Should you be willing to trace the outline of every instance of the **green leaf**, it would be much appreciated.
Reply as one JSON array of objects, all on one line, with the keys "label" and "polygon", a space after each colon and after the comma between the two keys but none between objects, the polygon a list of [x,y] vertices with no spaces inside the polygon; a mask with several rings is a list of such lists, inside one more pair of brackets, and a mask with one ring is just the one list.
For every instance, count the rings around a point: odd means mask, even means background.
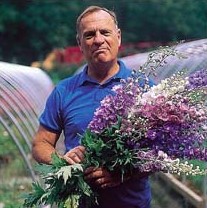
[{"label": "green leaf", "polygon": [[35,169],[37,172],[44,176],[52,172],[54,172],[54,169],[52,165],[42,164],[36,164]]},{"label": "green leaf", "polygon": [[33,192],[30,193],[25,195],[25,199],[24,202],[23,207],[32,207],[41,203],[42,199],[41,201],[42,196],[45,194],[45,191],[38,182],[33,182],[35,183],[32,183]]},{"label": "green leaf", "polygon": [[62,168],[60,167],[64,166],[68,164],[64,159],[59,157],[57,153],[53,153],[51,156],[52,160],[52,165],[56,168]]},{"label": "green leaf", "polygon": [[58,178],[62,177],[64,181],[64,184],[66,184],[68,180],[68,179],[72,177],[74,172],[76,171],[80,171],[83,172],[83,168],[81,164],[72,164],[74,165],[70,165],[62,167],[61,167],[57,173],[56,174]]}]

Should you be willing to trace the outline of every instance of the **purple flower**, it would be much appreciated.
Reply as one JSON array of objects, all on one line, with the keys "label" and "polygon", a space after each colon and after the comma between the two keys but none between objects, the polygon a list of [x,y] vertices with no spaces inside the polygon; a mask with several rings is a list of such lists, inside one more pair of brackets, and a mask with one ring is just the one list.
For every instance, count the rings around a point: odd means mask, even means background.
[{"label": "purple flower", "polygon": [[[169,88],[176,88],[178,82],[182,81],[180,76],[174,76],[174,80],[166,80],[166,89],[162,88],[160,89],[171,93],[157,92],[153,94],[153,90],[150,98],[141,96],[150,88],[145,87],[144,90],[138,86],[137,81],[131,78],[121,81],[121,84],[114,87],[113,90],[115,94],[107,96],[102,100],[99,108],[95,111],[93,119],[89,124],[88,128],[94,133],[98,134],[98,137],[108,141],[112,140],[117,141],[112,147],[123,145],[125,149],[121,151],[130,154],[126,157],[128,161],[133,161],[132,166],[138,168],[139,171],[144,172],[165,170],[169,170],[166,165],[168,161],[179,159],[192,159],[207,160],[207,151],[205,145],[205,138],[207,137],[206,126],[207,114],[206,101],[197,97],[201,91],[205,96],[207,84],[207,70],[201,70],[191,74],[188,78],[188,83],[185,89],[183,86],[178,90],[172,89],[172,93]],[[116,159],[122,164],[129,163],[125,161],[119,161],[122,159]],[[117,128],[110,129],[115,123]],[[131,154],[131,159],[127,157]],[[120,148],[117,152],[121,152]],[[181,82],[186,84],[186,81]],[[120,157],[120,155],[115,158]]]},{"label": "purple flower", "polygon": [[123,85],[118,85],[113,88],[114,93],[116,94],[114,96],[110,95],[105,97],[101,102],[101,104],[99,108],[95,111],[93,119],[89,124],[88,128],[93,132],[98,133],[102,131],[106,128],[111,126],[112,125],[117,123],[118,119],[118,117],[126,117],[128,112],[130,108],[134,105],[137,94],[139,94],[139,88],[136,83],[133,82],[133,79],[127,79],[128,82],[124,81],[122,81]]},{"label": "purple flower", "polygon": [[202,70],[197,71],[189,76],[188,79],[189,82],[187,86],[185,87],[188,89],[192,89],[201,87],[206,86],[207,86],[207,71],[206,69],[202,69]]}]

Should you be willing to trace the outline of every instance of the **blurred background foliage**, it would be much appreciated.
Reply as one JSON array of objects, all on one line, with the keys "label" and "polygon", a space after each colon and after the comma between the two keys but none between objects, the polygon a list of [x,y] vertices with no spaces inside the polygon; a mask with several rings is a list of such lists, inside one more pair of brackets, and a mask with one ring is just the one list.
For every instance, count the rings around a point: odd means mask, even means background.
[{"label": "blurred background foliage", "polygon": [[95,5],[104,6],[115,11],[118,17],[119,25],[122,30],[123,40],[123,44],[132,43],[136,43],[142,41],[163,41],[167,42],[181,40],[188,40],[205,38],[207,35],[207,0],[118,0],[66,0],[0,0],[0,60],[10,62],[29,65],[34,61],[44,60],[47,54],[55,48],[62,48],[76,45],[76,33],[75,28],[76,18],[86,6]]}]

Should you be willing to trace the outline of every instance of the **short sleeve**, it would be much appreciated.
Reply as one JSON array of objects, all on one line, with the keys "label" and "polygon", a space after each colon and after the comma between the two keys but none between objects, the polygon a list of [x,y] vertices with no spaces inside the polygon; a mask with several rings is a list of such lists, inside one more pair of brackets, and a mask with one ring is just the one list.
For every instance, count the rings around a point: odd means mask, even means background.
[{"label": "short sleeve", "polygon": [[61,96],[62,94],[58,88],[56,87],[52,92],[48,98],[46,102],[45,108],[39,119],[40,125],[41,125],[50,131],[56,133],[61,133],[63,128],[62,121],[61,110],[62,96]]}]

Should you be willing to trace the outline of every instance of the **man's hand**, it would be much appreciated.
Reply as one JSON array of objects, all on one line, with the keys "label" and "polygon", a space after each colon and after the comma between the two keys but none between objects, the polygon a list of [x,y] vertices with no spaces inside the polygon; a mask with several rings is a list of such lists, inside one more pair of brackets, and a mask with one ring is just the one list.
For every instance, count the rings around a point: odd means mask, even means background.
[{"label": "man's hand", "polygon": [[100,168],[90,167],[85,170],[85,179],[89,184],[100,188],[104,188],[113,187],[118,185],[121,184],[121,178],[120,176],[111,174],[111,173],[104,168]]},{"label": "man's hand", "polygon": [[82,162],[84,158],[85,148],[84,146],[78,146],[74,148],[67,152],[63,157],[68,163],[72,165],[73,164]]}]

